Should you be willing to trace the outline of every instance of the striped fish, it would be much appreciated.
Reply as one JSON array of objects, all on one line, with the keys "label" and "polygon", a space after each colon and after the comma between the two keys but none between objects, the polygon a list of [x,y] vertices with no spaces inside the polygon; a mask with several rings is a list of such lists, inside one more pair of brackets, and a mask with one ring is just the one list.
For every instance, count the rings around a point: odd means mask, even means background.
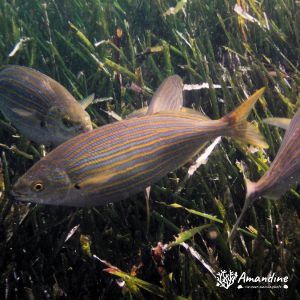
[{"label": "striped fish", "polygon": [[264,122],[271,125],[275,125],[287,130],[284,136],[283,140],[274,160],[265,174],[260,178],[258,182],[251,182],[249,179],[245,178],[246,188],[246,199],[240,215],[237,220],[232,230],[230,237],[231,241],[234,238],[238,227],[241,223],[244,216],[248,208],[252,206],[255,200],[261,197],[264,197],[275,200],[279,199],[285,192],[300,183],[300,110],[299,108],[292,120],[284,118],[269,118],[264,120]]},{"label": "striped fish", "polygon": [[38,162],[16,182],[12,192],[16,200],[33,202],[43,204],[86,207],[100,205],[124,199],[143,190],[170,172],[183,165],[198,152],[199,148],[207,141],[221,135],[238,138],[242,141],[263,147],[267,147],[262,137],[245,119],[265,89],[260,89],[234,111],[219,120],[202,120],[198,115],[179,112],[159,112],[106,125],[87,133],[82,134],[69,140],[56,148],[45,157]]},{"label": "striped fish", "polygon": [[43,144],[49,146],[56,146],[73,137],[81,133],[92,130],[92,124],[89,116],[75,99],[64,87],[54,80],[47,76],[35,70],[25,67],[12,65],[2,69],[0,73],[0,109],[6,119],[10,121],[25,137],[39,144]]}]

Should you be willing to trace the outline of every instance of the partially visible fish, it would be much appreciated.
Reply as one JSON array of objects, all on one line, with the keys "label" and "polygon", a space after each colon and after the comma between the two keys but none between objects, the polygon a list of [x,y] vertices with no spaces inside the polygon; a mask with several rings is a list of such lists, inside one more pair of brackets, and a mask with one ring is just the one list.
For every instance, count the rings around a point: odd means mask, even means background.
[{"label": "partially visible fish", "polygon": [[43,204],[86,207],[100,205],[124,199],[143,190],[160,179],[168,173],[183,165],[196,154],[203,143],[219,136],[233,137],[247,143],[251,143],[261,147],[268,147],[263,138],[246,119],[257,100],[263,93],[264,89],[260,89],[234,111],[219,120],[202,120],[198,115],[179,112],[161,112],[121,121],[106,125],[87,133],[82,134],[69,140],[56,148],[45,157],[39,161],[15,183],[12,193],[16,200],[32,202]]},{"label": "partially visible fish", "polygon": [[275,158],[266,173],[256,182],[251,182],[249,179],[245,178],[246,188],[247,189],[245,202],[240,215],[237,220],[231,232],[230,237],[231,241],[235,236],[236,232],[248,208],[252,206],[255,200],[259,198],[264,197],[275,200],[279,199],[285,192],[300,183],[300,154],[299,156],[300,148],[300,109],[298,109],[292,120],[284,118],[269,118],[264,120],[265,123],[278,126],[284,129],[287,129],[280,147]]},{"label": "partially visible fish", "polygon": [[49,146],[56,146],[73,137],[81,133],[92,130],[92,124],[89,116],[69,92],[64,87],[54,80],[47,76],[31,68],[11,65],[3,68],[0,72],[0,109],[4,116],[8,120],[27,138],[39,144],[43,144]]}]

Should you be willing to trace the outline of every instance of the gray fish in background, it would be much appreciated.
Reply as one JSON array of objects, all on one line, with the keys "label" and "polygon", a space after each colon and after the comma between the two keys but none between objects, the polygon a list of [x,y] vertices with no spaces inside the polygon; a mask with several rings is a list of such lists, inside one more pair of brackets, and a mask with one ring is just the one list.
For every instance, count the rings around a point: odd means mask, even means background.
[{"label": "gray fish in background", "polygon": [[[158,112],[105,125],[90,132],[82,134],[69,140],[56,148],[38,162],[15,183],[12,193],[16,200],[33,202],[42,204],[86,207],[106,204],[110,202],[119,201],[137,193],[154,183],[170,172],[183,165],[198,153],[203,144],[212,139],[222,135],[232,137],[262,147],[268,147],[263,138],[259,133],[246,119],[257,100],[262,94],[265,89],[260,89],[251,96],[235,110],[219,120],[204,120],[196,114],[186,113],[179,111]],[[172,89],[168,89],[171,81],[161,90],[159,94],[166,97],[167,103]],[[178,89],[178,93],[182,93],[182,90]]]},{"label": "gray fish in background", "polygon": [[0,72],[0,109],[6,119],[12,123],[26,138],[39,144],[43,144],[47,146],[56,146],[77,135],[92,130],[92,126],[90,118],[88,114],[67,90],[57,82],[49,77],[31,68],[11,65],[3,68]]},{"label": "gray fish in background", "polygon": [[264,197],[275,200],[279,199],[285,192],[300,183],[300,109],[298,109],[292,120],[284,118],[269,118],[264,120],[265,123],[287,129],[280,147],[274,160],[264,175],[256,182],[251,182],[249,179],[245,178],[247,192],[246,193],[246,197],[244,205],[240,215],[231,232],[230,237],[231,241],[233,239],[246,211],[253,203],[257,198]]}]

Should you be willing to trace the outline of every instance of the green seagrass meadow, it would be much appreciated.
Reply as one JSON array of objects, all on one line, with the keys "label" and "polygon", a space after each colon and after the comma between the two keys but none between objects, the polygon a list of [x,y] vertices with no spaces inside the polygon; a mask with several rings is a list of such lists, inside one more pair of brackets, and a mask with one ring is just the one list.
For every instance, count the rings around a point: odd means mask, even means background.
[{"label": "green seagrass meadow", "polygon": [[[16,180],[44,155],[45,148],[27,140],[0,114],[0,299],[269,299],[300,299],[300,193],[296,186],[277,201],[261,198],[248,210],[233,242],[228,241],[229,234],[242,209],[246,193],[243,172],[253,181],[257,181],[265,172],[276,155],[285,130],[263,123],[262,119],[274,116],[291,118],[300,106],[300,2],[296,0],[122,0],[30,0],[0,0],[0,67],[9,64],[31,67],[51,77],[68,89],[76,99],[81,100],[94,92],[96,100],[87,109],[95,128],[115,121],[148,104],[154,92],[165,78],[174,74],[180,75],[184,83],[196,85],[207,84],[203,89],[184,90],[185,106],[203,112],[212,119],[218,119],[234,109],[256,90],[266,86],[266,90],[251,113],[249,118],[265,137],[270,148],[263,150],[224,138],[209,157],[207,163],[200,166],[192,176],[187,175],[191,162],[168,175],[151,187],[150,194],[140,193],[126,200],[107,205],[84,209],[15,203],[9,191]],[[252,277],[265,277],[274,273],[279,277],[288,276],[287,288],[237,288],[237,282],[227,289],[217,284],[217,275],[223,270],[236,272],[240,276],[243,272]],[[283,283],[271,283],[277,286]]]}]

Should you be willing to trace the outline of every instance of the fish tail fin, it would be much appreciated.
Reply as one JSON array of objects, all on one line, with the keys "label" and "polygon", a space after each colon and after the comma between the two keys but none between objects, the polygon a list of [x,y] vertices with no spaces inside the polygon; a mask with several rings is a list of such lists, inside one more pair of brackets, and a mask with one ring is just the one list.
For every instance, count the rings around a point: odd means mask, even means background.
[{"label": "fish tail fin", "polygon": [[246,186],[246,195],[244,204],[241,212],[230,233],[229,238],[229,243],[231,243],[235,237],[239,227],[243,220],[245,214],[252,204],[255,199],[254,194],[255,196],[256,186],[256,182],[253,182],[248,179],[243,172],[244,179]]},{"label": "fish tail fin", "polygon": [[246,187],[246,202],[249,198],[251,202],[252,200],[253,199],[256,192],[256,182],[254,182],[250,181],[244,174],[244,180]]},{"label": "fish tail fin", "polygon": [[268,148],[268,144],[265,142],[264,138],[258,130],[250,123],[246,121],[247,118],[251,110],[259,98],[265,90],[265,88],[261,88],[253,94],[243,103],[232,112],[228,114],[224,117],[221,120],[227,123],[230,127],[232,129],[231,136],[240,140],[246,143],[249,143],[262,148]]}]

